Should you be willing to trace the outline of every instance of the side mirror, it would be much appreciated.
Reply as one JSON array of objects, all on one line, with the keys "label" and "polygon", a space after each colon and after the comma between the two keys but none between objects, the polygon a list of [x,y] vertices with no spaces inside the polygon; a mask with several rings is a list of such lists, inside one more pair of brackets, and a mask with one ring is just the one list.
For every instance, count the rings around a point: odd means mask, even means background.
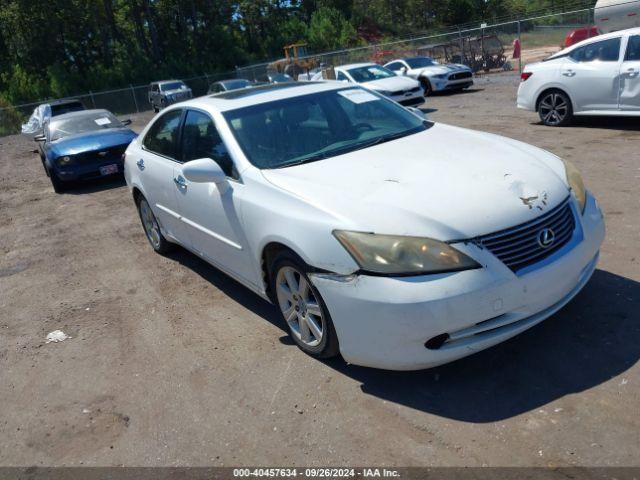
[{"label": "side mirror", "polygon": [[419,117],[424,120],[427,120],[427,115],[421,110],[417,108],[413,107],[405,107],[408,111]]},{"label": "side mirror", "polygon": [[46,141],[46,137],[44,134],[34,135],[34,141],[38,142],[42,142]]},{"label": "side mirror", "polygon": [[121,123],[125,126],[131,125],[132,121],[131,119],[124,119],[126,120],[122,120]]},{"label": "side mirror", "polygon": [[187,180],[196,183],[213,183],[220,184],[226,182],[226,175],[217,162],[209,158],[203,158],[186,162],[182,169],[182,173]]},{"label": "side mirror", "polygon": [[406,67],[402,67],[401,71],[402,75],[407,75],[408,72],[408,68]]}]

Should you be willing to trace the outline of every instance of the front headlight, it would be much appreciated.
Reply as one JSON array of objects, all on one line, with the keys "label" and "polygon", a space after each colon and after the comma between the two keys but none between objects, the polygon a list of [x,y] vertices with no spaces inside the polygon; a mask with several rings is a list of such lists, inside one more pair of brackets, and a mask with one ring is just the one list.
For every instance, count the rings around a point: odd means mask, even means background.
[{"label": "front headlight", "polygon": [[443,242],[427,238],[386,235],[339,230],[335,230],[333,234],[354,259],[363,271],[377,274],[392,275],[414,275],[450,272],[471,269],[481,267],[478,263],[461,252]]},{"label": "front headlight", "polygon": [[57,162],[59,166],[65,166],[69,165],[73,163],[73,157],[71,156],[64,156],[57,159]]},{"label": "front headlight", "polygon": [[581,214],[583,213],[586,205],[586,189],[581,174],[575,165],[567,160],[563,160],[565,168],[567,180],[569,186],[580,207]]}]

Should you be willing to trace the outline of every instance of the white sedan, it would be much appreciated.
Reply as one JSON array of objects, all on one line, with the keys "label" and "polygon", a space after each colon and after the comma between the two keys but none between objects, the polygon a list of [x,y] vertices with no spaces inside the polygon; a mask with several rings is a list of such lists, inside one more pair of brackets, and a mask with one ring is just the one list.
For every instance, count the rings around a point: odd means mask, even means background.
[{"label": "white sedan", "polygon": [[602,213],[594,197],[586,191],[576,167],[538,148],[506,138],[429,122],[383,96],[360,87],[333,82],[264,85],[191,100],[170,107],[155,117],[126,151],[125,175],[151,247],[162,254],[174,244],[182,245],[277,306],[297,346],[320,359],[340,354],[350,363],[387,369],[412,370],[443,364],[495,345],[529,328],[556,312],[579,292],[594,272],[605,231]]},{"label": "white sedan", "polygon": [[[368,89],[373,90],[405,106],[416,106],[424,103],[424,91],[419,82],[409,77],[399,77],[393,72],[381,66],[374,63],[362,63],[358,64],[343,65],[335,68],[336,80],[348,83],[357,83]],[[312,77],[314,81],[323,79],[321,72]]]},{"label": "white sedan", "polygon": [[547,126],[564,126],[570,124],[574,116],[580,115],[629,116],[640,116],[640,28],[636,28],[600,36],[586,40],[559,52],[543,62],[527,65],[523,72],[517,100],[518,108],[538,112],[541,120]]},{"label": "white sedan", "polygon": [[385,68],[395,72],[397,75],[410,77],[419,81],[423,88],[426,96],[430,95],[432,92],[453,91],[461,91],[474,85],[472,70],[468,66],[461,64],[449,64],[443,65],[428,57],[409,57],[395,60],[385,64]]}]

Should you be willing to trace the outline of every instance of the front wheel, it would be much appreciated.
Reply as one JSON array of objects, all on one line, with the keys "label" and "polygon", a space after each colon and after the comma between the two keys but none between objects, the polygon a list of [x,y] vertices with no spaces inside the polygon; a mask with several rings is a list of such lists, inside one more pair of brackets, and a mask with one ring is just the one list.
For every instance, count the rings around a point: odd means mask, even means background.
[{"label": "front wheel", "polygon": [[573,112],[571,102],[567,95],[559,91],[550,91],[552,92],[545,93],[540,100],[538,108],[539,117],[544,124],[548,126],[560,127],[569,125],[571,123],[573,116]]},{"label": "front wheel", "polygon": [[319,293],[311,283],[306,273],[308,269],[301,260],[294,255],[284,251],[275,258],[270,269],[270,278],[271,290],[282,315],[289,329],[290,336],[300,349],[316,358],[330,358],[335,356],[339,353],[338,339],[328,311]]},{"label": "front wheel", "polygon": [[421,82],[424,92],[424,96],[427,97],[431,95],[432,95],[433,91],[430,81],[422,77]]},{"label": "front wheel", "polygon": [[138,202],[138,212],[147,238],[152,247],[157,253],[164,254],[171,250],[172,244],[163,236],[156,218],[147,201],[145,198],[141,197]]},{"label": "front wheel", "polygon": [[67,188],[66,184],[58,178],[58,177],[55,172],[51,171],[47,171],[49,177],[53,188],[54,192],[59,194],[65,192]]}]

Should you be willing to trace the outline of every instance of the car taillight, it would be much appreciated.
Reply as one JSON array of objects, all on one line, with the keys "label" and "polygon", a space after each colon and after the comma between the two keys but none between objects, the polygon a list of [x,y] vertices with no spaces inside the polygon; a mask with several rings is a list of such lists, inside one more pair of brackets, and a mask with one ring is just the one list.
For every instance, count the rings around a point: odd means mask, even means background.
[{"label": "car taillight", "polygon": [[523,81],[523,82],[529,79],[533,74],[532,72],[525,72],[521,73],[521,81]]}]

